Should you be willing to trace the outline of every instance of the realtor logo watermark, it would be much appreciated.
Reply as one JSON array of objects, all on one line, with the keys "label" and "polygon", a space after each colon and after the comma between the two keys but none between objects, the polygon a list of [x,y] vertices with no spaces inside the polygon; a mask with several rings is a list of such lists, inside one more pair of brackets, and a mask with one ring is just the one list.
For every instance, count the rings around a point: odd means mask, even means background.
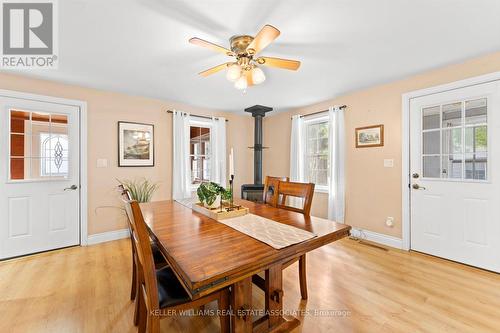
[{"label": "realtor logo watermark", "polygon": [[1,0],[2,16],[2,53],[0,61],[0,67],[4,68],[19,69],[35,69],[43,68],[56,69],[58,65],[58,51],[57,0]]}]

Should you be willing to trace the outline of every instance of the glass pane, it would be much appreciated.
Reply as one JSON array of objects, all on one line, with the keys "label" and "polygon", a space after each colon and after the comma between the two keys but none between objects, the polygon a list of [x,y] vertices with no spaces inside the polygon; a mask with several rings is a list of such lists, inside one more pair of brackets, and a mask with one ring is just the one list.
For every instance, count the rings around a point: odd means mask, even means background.
[{"label": "glass pane", "polygon": [[326,137],[324,137],[319,140],[319,148],[318,153],[321,154],[328,154],[328,138]]},{"label": "glass pane", "polygon": [[319,185],[324,185],[324,186],[328,185],[328,181],[327,170],[321,170],[317,172],[317,182],[314,184]]},{"label": "glass pane", "polygon": [[309,138],[307,141],[307,154],[310,155],[316,154],[318,149],[318,140],[315,138]]},{"label": "glass pane", "polygon": [[463,103],[459,102],[458,103],[454,103],[445,105],[442,106],[442,113],[443,111],[442,120],[442,127],[444,128],[448,127],[461,126],[462,124],[462,104]]},{"label": "glass pane", "polygon": [[465,127],[465,152],[487,152],[487,126],[477,126],[475,127]]},{"label": "glass pane", "polygon": [[17,134],[11,134],[10,137],[10,156],[15,157],[30,157],[31,152],[30,149],[30,139],[29,141],[30,136],[29,135]]},{"label": "glass pane", "polygon": [[11,133],[25,133],[25,134],[30,132],[30,112],[23,111],[11,110],[10,115],[10,125]]},{"label": "glass pane", "polygon": [[440,132],[438,131],[432,131],[428,132],[424,132],[423,135],[423,154],[439,154],[440,152]]},{"label": "glass pane", "polygon": [[422,125],[424,130],[429,129],[435,129],[440,128],[440,106],[434,106],[436,107],[423,108],[422,111]]},{"label": "glass pane", "polygon": [[62,158],[60,159],[41,159],[41,163],[50,163],[49,167],[45,166],[45,168],[49,168],[50,170],[50,176],[53,177],[58,177],[67,178],[68,176],[68,163],[69,163],[67,158]]},{"label": "glass pane", "polygon": [[316,138],[318,134],[318,124],[312,124],[307,126],[308,127],[307,134],[308,138]]},{"label": "glass pane", "polygon": [[462,154],[454,154],[452,155],[444,155],[442,159],[442,178],[458,179],[462,179]]},{"label": "glass pane", "polygon": [[29,174],[30,179],[43,179],[45,180],[50,179],[51,175],[51,168],[52,164],[50,158],[31,158],[31,162],[30,175]]},{"label": "glass pane", "polygon": [[424,156],[423,159],[423,177],[428,178],[440,178],[440,156]]},{"label": "glass pane", "polygon": [[483,98],[479,99],[465,102],[465,124],[486,124],[487,120],[487,98]]},{"label": "glass pane", "polygon": [[442,150],[442,154],[462,153],[462,128],[455,128],[453,129],[447,129],[442,131],[442,139],[443,143]]},{"label": "glass pane", "polygon": [[483,180],[487,179],[487,153],[479,153],[477,154],[465,154],[465,179]]},{"label": "glass pane", "polygon": [[26,158],[21,158],[11,157],[10,160],[10,180],[20,180],[29,179],[29,171],[30,159]]}]

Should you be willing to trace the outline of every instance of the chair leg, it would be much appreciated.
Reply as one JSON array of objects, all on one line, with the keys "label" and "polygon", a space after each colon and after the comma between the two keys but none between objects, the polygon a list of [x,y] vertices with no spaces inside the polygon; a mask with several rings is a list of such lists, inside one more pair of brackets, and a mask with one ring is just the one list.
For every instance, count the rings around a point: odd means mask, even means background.
[{"label": "chair leg", "polygon": [[152,315],[147,315],[147,333],[160,333],[160,317]]},{"label": "chair leg", "polygon": [[136,298],[137,288],[137,270],[134,256],[132,259],[132,278],[131,293],[130,298],[133,302]]},{"label": "chair leg", "polygon": [[142,298],[139,294],[136,298],[135,304],[134,315],[133,321],[135,326],[138,326],[140,322],[141,310],[141,303],[140,305],[141,299]]},{"label": "chair leg", "polygon": [[306,270],[306,257],[304,253],[299,259],[299,272],[300,290],[302,299],[307,300],[308,296],[307,291]]},{"label": "chair leg", "polygon": [[[137,315],[138,329],[138,333],[146,333],[148,316],[147,309],[144,298],[142,294],[143,293],[138,293],[137,298],[136,314],[133,316],[136,317]],[[135,317],[134,320],[135,322]]]},{"label": "chair leg", "polygon": [[225,289],[221,291],[218,301],[219,316],[221,329],[221,333],[229,333],[230,331],[230,324],[229,307],[230,299],[229,290]]}]

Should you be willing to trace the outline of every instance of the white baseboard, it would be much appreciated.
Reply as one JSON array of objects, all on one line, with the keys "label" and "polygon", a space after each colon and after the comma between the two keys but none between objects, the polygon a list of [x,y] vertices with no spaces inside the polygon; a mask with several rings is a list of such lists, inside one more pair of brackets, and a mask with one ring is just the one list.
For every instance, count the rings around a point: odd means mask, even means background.
[{"label": "white baseboard", "polygon": [[383,245],[399,249],[403,249],[403,242],[401,238],[399,238],[387,235],[381,234],[366,230],[353,228],[351,230],[351,235],[358,238],[374,242]]},{"label": "white baseboard", "polygon": [[92,245],[105,242],[117,240],[119,239],[128,238],[130,234],[128,229],[120,229],[122,230],[118,230],[101,233],[97,234],[89,235],[88,234],[87,245]]}]

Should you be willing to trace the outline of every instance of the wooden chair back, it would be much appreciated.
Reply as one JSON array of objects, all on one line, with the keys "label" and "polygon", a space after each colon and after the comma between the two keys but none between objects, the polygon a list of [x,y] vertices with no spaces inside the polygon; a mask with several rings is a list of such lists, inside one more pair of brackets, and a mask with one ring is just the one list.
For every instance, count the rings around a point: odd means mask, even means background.
[{"label": "wooden chair back", "polygon": [[309,217],[313,198],[314,192],[315,183],[309,183],[287,182],[280,181],[278,184],[278,195],[282,195],[286,198],[294,197],[303,199],[303,208],[299,208],[286,205],[286,202],[283,203],[277,202],[276,207],[285,209],[302,213]]},{"label": "wooden chair back", "polygon": [[136,254],[138,262],[139,293],[142,293],[144,298],[146,307],[149,311],[159,309],[158,287],[157,283],[155,266],[150,241],[149,234],[139,205],[137,201],[136,200],[124,200],[125,205],[125,209],[129,218],[132,231],[131,236],[132,241],[136,250]]},{"label": "wooden chair back", "polygon": [[[263,202],[272,205],[276,207],[277,202],[284,204],[286,200],[285,195],[278,199],[278,190],[277,192],[279,182],[282,181],[288,182],[290,177],[280,177],[266,176],[264,186],[263,198]],[[277,200],[274,199],[277,198]]]}]

